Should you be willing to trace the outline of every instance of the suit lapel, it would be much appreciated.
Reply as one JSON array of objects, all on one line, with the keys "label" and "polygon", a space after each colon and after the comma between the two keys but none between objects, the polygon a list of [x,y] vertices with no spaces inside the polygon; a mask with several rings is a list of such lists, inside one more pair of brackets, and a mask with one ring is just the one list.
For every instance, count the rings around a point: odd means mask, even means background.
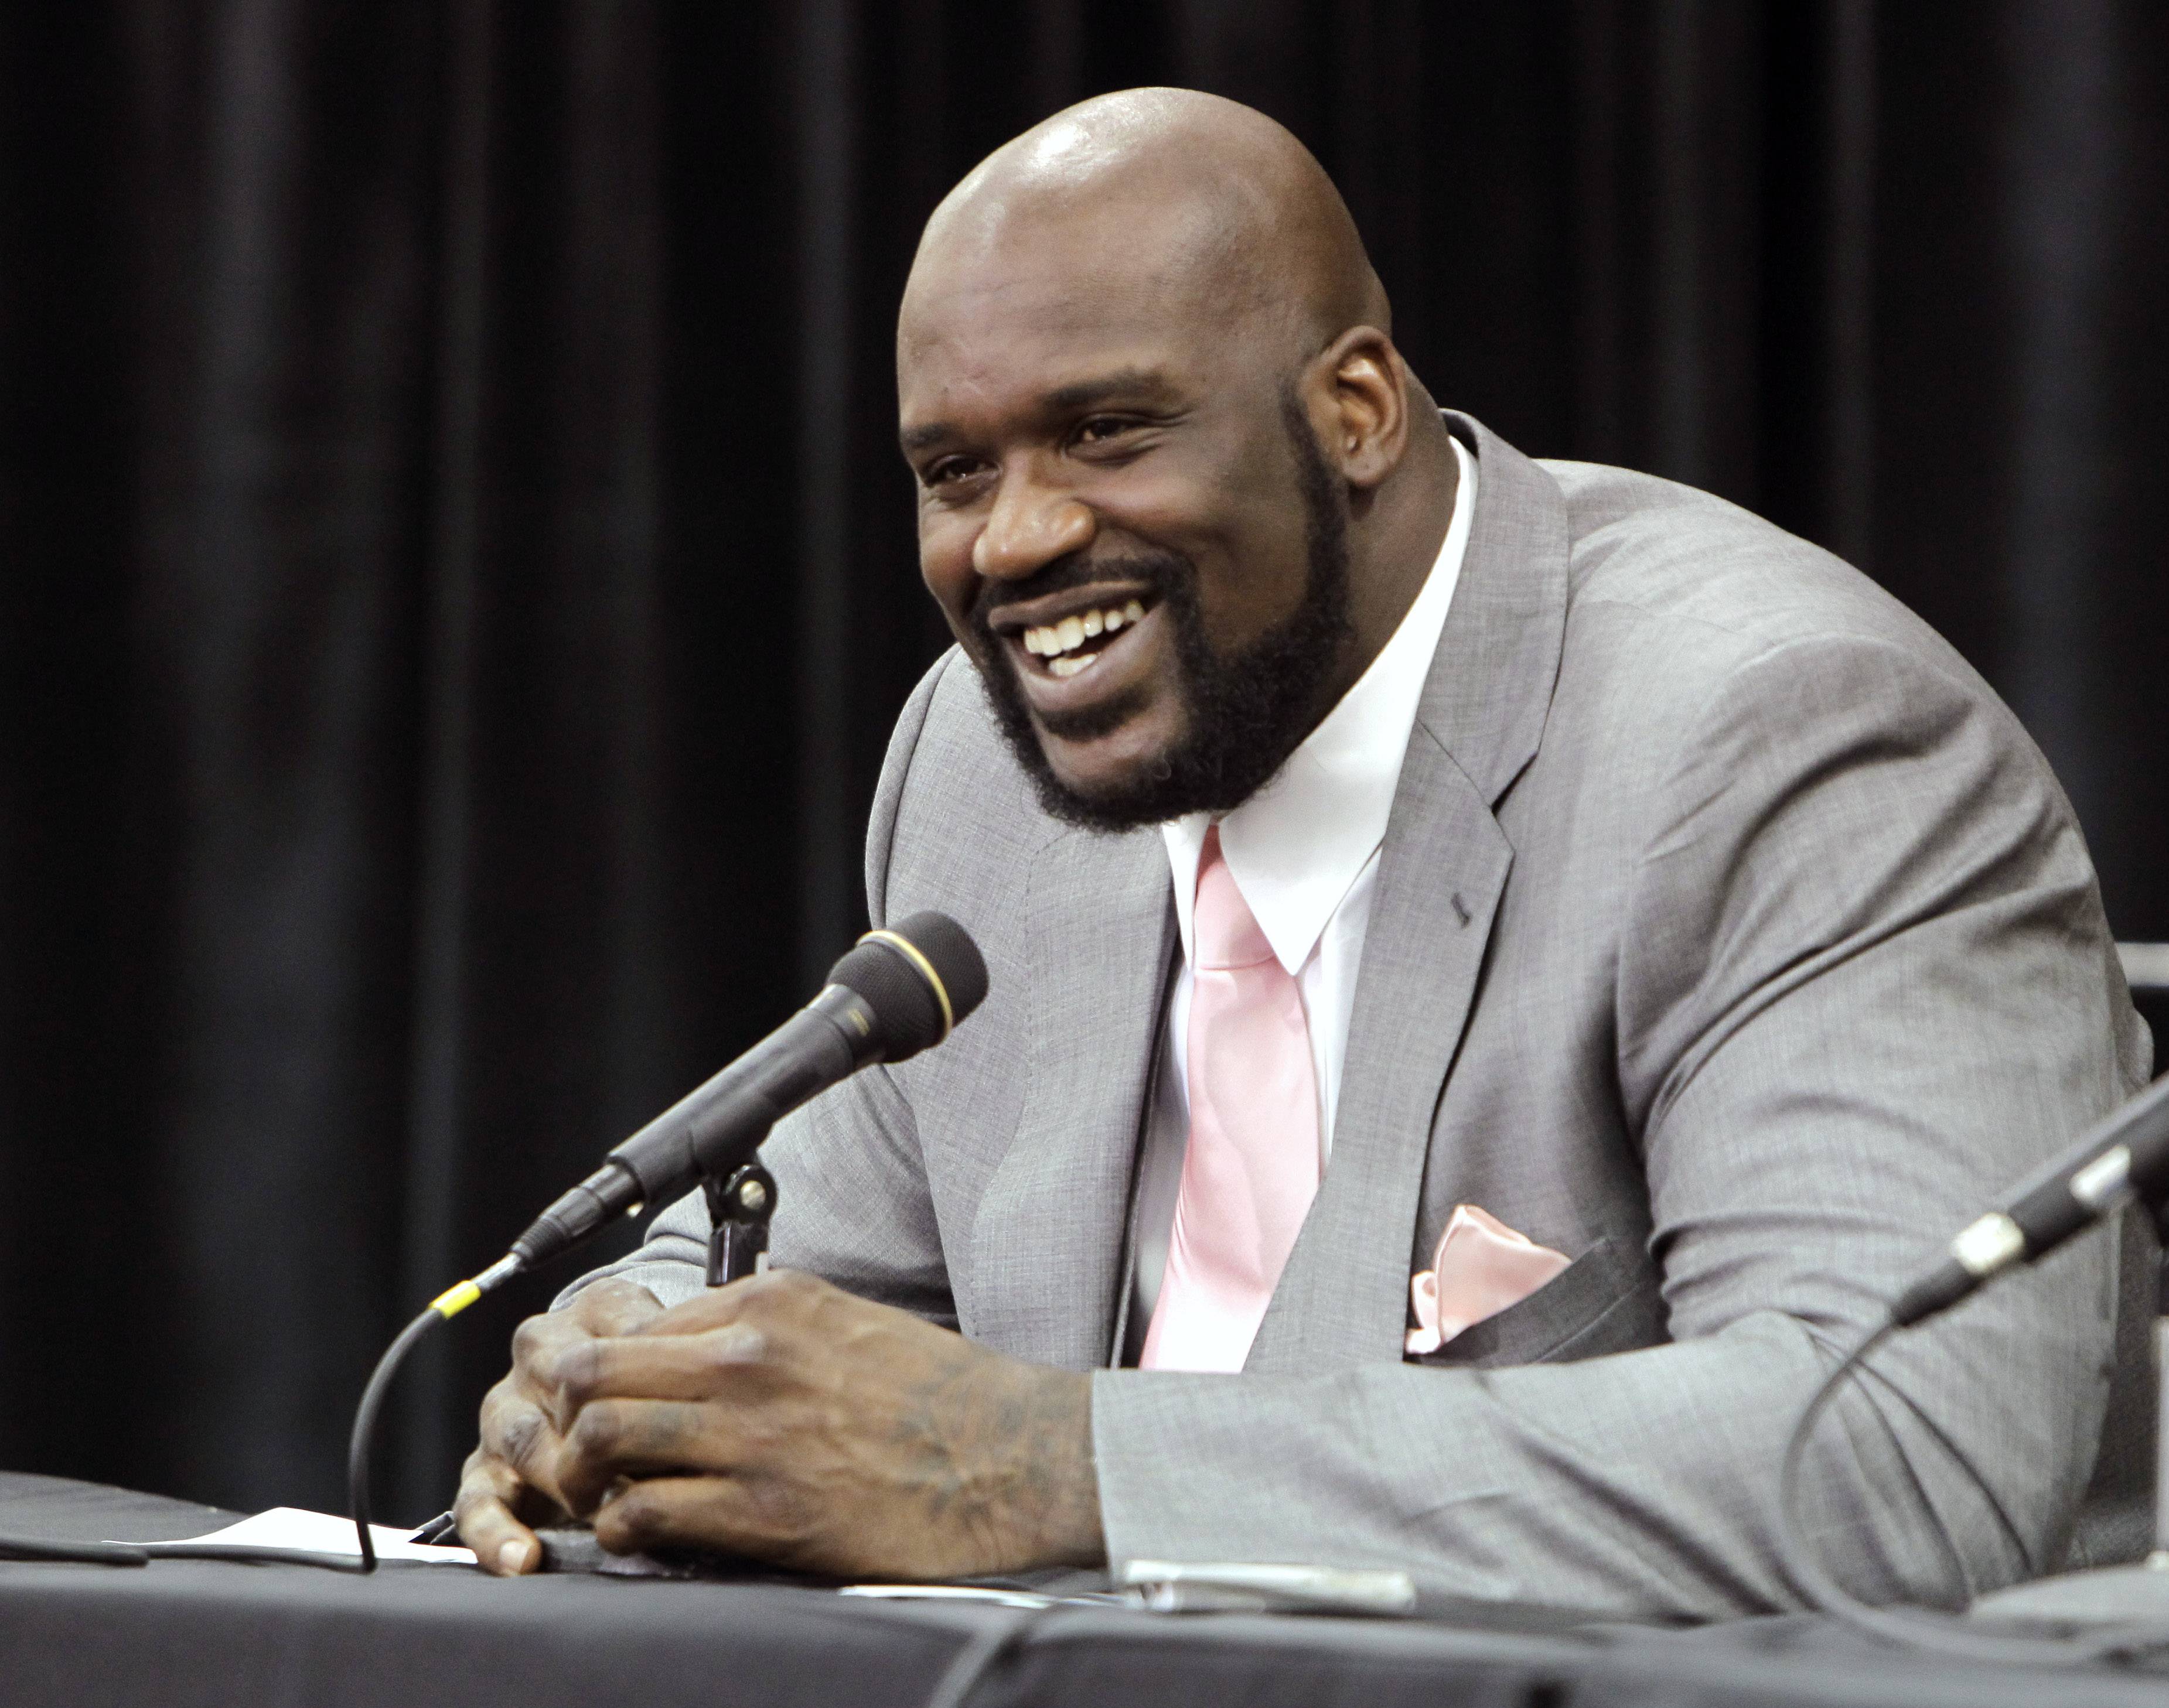
[{"label": "suit lapel", "polygon": [[1449,424],[1479,456],[1478,507],[1462,571],[1410,740],[1382,851],[1336,1108],[1332,1160],[1249,1357],[1247,1369],[1292,1373],[1399,1359],[1416,1223],[1436,1107],[1478,989],[1492,923],[1513,858],[1492,809],[1536,751],[1559,667],[1567,593],[1567,526],[1559,488],[1543,471],[1467,417],[1448,416]]},{"label": "suit lapel", "polygon": [[1036,857],[1026,903],[1029,943],[1044,968],[1032,982],[1031,1074],[1015,1136],[982,1197],[973,1227],[973,1338],[1021,1356],[1070,1369],[1090,1369],[1109,1360],[1130,1189],[1152,1054],[1175,933],[1167,858],[1159,833],[1149,830],[1116,838],[1066,833]]}]

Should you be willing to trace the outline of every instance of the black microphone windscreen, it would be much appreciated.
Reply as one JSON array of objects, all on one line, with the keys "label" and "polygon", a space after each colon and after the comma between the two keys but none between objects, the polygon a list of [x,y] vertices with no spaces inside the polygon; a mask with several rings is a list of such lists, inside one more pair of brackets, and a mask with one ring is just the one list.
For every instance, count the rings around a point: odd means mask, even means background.
[{"label": "black microphone windscreen", "polygon": [[890,928],[915,945],[931,965],[946,988],[954,1024],[960,1024],[982,1003],[989,990],[989,975],[979,950],[965,928],[945,914],[930,910],[914,913]]},{"label": "black microphone windscreen", "polygon": [[883,1059],[897,1062],[939,1042],[983,999],[989,983],[983,960],[968,934],[951,919],[936,912],[916,913],[864,939],[832,967],[828,982],[848,987],[862,998],[876,1014]]}]

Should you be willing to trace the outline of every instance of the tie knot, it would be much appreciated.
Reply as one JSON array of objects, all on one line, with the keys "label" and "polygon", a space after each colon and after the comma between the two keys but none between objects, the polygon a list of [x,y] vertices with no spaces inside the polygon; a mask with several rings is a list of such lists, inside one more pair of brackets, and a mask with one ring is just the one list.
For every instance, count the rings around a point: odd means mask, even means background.
[{"label": "tie knot", "polygon": [[1217,825],[1209,829],[1202,851],[1192,923],[1196,966],[1201,970],[1230,970],[1255,966],[1273,958],[1272,948],[1253,914],[1223,855]]}]

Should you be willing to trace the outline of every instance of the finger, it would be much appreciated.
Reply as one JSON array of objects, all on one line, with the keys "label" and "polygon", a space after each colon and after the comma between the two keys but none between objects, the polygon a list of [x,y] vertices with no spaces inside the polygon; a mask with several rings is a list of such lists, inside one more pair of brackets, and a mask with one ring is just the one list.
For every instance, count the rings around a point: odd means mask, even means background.
[{"label": "finger", "polygon": [[638,1335],[616,1338],[595,1338],[566,1346],[548,1370],[554,1389],[571,1415],[597,1399],[612,1397],[695,1401],[716,1397],[749,1387],[749,1373],[765,1365],[774,1349],[770,1338],[748,1323],[734,1322],[697,1334]]},{"label": "finger", "polygon": [[486,1395],[480,1415],[481,1451],[509,1466],[526,1485],[552,1498],[557,1498],[557,1464],[562,1450],[562,1438],[548,1413],[509,1380],[501,1381]]},{"label": "finger", "polygon": [[563,1310],[528,1318],[520,1323],[513,1336],[514,1379],[560,1433],[569,1427],[578,1402],[568,1402],[558,1390],[553,1370],[567,1352],[598,1337],[633,1333],[663,1311],[660,1302],[644,1288],[621,1280],[610,1280],[587,1289]]},{"label": "finger", "polygon": [[663,1546],[697,1547],[797,1563],[806,1553],[807,1539],[793,1523],[783,1522],[751,1485],[726,1475],[648,1478],[628,1483],[594,1514],[592,1524],[597,1540],[606,1551],[621,1555]]},{"label": "finger", "polygon": [[704,1333],[739,1320],[750,1297],[756,1297],[759,1277],[747,1277],[711,1288],[642,1321],[633,1333],[642,1336],[681,1336]]},{"label": "finger", "polygon": [[594,1344],[594,1333],[568,1317],[554,1315],[530,1318],[522,1322],[513,1338],[514,1366],[509,1380],[511,1390],[546,1421],[551,1431],[561,1435],[570,1428],[578,1403],[562,1392],[558,1373],[570,1358],[577,1358],[579,1349]]},{"label": "finger", "polygon": [[554,1365],[567,1349],[593,1338],[593,1333],[568,1315],[548,1314],[526,1318],[516,1328],[512,1340],[513,1365],[509,1381],[533,1403],[547,1410],[555,1404]]},{"label": "finger", "polygon": [[511,1466],[478,1449],[466,1461],[454,1509],[461,1540],[475,1552],[478,1563],[494,1575],[520,1575],[534,1571],[541,1564],[541,1544],[531,1530],[514,1514],[513,1508],[525,1486]]},{"label": "finger", "polygon": [[558,1455],[557,1478],[560,1496],[571,1512],[584,1516],[594,1512],[620,1479],[692,1471],[721,1471],[729,1469],[738,1455],[730,1407],[640,1399],[609,1398],[584,1406]]},{"label": "finger", "polygon": [[546,1362],[564,1347],[598,1335],[613,1336],[633,1333],[664,1312],[662,1304],[647,1289],[621,1280],[610,1280],[582,1290],[565,1307],[530,1317],[520,1322],[512,1338],[515,1369],[524,1370]]},{"label": "finger", "polygon": [[663,1312],[662,1302],[645,1287],[619,1277],[592,1284],[578,1294],[557,1316],[569,1317],[594,1335],[617,1336],[632,1333]]}]

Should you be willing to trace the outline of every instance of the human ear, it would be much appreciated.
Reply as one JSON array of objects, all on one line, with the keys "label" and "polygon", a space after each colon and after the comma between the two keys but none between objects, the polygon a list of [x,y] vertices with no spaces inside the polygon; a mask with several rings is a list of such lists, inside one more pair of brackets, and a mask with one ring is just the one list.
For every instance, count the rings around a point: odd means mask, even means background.
[{"label": "human ear", "polygon": [[1378,486],[1399,463],[1405,451],[1409,430],[1406,368],[1388,335],[1375,327],[1358,325],[1340,334],[1319,357],[1315,369],[1326,391],[1321,446],[1351,487],[1367,491]]}]

